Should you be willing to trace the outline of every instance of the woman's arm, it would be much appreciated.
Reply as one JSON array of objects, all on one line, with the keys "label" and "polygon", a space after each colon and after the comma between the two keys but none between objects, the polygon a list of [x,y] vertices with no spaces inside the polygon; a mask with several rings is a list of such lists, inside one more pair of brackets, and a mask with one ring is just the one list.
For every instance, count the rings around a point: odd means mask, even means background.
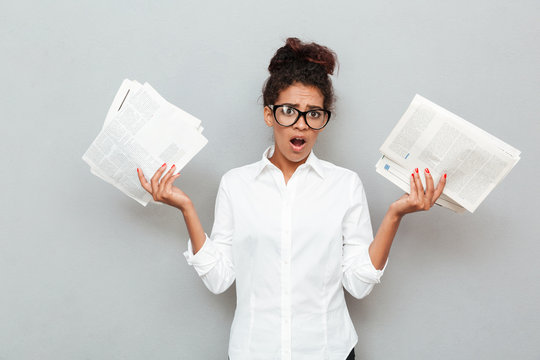
[{"label": "woman's arm", "polygon": [[195,254],[201,249],[204,244],[206,237],[197,213],[192,203],[190,203],[185,209],[181,210],[183,215],[184,219],[190,238],[192,246],[193,254]]},{"label": "woman's arm", "polygon": [[156,172],[148,183],[141,169],[137,169],[139,179],[143,188],[151,194],[154,200],[164,203],[179,209],[182,213],[191,241],[193,252],[195,254],[201,249],[205,241],[206,236],[194,206],[190,198],[180,189],[172,185],[175,180],[180,176],[180,173],[172,175],[175,169],[175,165],[160,179],[166,168],[166,164],[163,164]]},{"label": "woman's arm", "polygon": [[402,218],[406,214],[418,211],[429,210],[442,193],[446,182],[446,174],[443,175],[435,189],[433,179],[428,169],[425,169],[424,174],[426,181],[426,189],[425,192],[417,168],[416,173],[412,173],[410,179],[410,193],[403,196],[395,202],[390,205],[389,209],[384,217],[375,237],[369,248],[369,255],[374,266],[377,270],[381,270],[384,266],[388,257],[392,243]]},{"label": "woman's arm", "polygon": [[166,168],[166,164],[156,171],[149,184],[146,180],[141,170],[137,169],[141,185],[153,196],[154,200],[176,207],[182,212],[190,238],[188,245],[188,250],[184,252],[188,264],[193,266],[209,290],[216,294],[224,292],[235,281],[235,274],[232,256],[232,236],[233,232],[232,219],[232,212],[230,208],[230,200],[221,182],[216,201],[216,211],[212,238],[208,238],[204,231],[194,206],[188,196],[172,183],[181,175],[172,175],[175,165],[161,178]]}]

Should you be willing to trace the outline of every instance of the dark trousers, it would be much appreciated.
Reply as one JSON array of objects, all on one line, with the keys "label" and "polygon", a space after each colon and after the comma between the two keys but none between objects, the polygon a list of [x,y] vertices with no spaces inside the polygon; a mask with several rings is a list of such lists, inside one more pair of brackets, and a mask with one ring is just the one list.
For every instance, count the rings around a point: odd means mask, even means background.
[{"label": "dark trousers", "polygon": [[345,360],[355,360],[355,358],[354,347],[348,356]]}]

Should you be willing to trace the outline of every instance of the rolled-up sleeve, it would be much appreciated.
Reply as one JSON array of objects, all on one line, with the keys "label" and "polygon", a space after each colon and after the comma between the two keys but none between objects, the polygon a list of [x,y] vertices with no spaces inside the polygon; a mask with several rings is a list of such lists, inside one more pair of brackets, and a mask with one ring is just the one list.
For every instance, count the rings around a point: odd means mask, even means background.
[{"label": "rolled-up sleeve", "polygon": [[359,299],[368,295],[372,290],[375,284],[380,283],[380,279],[383,274],[389,259],[381,270],[377,270],[372,263],[369,253],[369,247],[373,239],[373,234],[367,201],[363,185],[359,177],[355,173],[350,199],[351,199],[350,206],[344,217],[342,226],[343,232],[343,285],[348,292],[354,297]]},{"label": "rolled-up sleeve", "polygon": [[232,239],[234,231],[234,223],[231,200],[227,193],[225,177],[222,177],[216,199],[214,223],[210,237],[205,233],[206,238],[203,245],[196,254],[193,254],[191,239],[187,240],[187,250],[183,253],[189,265],[193,266],[199,276],[210,291],[216,294],[222,293],[230,287],[235,279],[234,265],[232,255]]}]

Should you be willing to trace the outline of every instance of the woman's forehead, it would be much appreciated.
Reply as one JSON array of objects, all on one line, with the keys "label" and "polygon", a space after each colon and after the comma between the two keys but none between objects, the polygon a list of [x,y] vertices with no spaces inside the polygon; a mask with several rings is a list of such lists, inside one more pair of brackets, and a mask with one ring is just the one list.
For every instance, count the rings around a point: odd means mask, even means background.
[{"label": "woman's forehead", "polygon": [[324,97],[321,92],[317,87],[309,85],[305,85],[300,83],[294,83],[280,92],[276,102],[278,104],[289,104],[295,106],[319,107],[323,107],[324,101]]}]

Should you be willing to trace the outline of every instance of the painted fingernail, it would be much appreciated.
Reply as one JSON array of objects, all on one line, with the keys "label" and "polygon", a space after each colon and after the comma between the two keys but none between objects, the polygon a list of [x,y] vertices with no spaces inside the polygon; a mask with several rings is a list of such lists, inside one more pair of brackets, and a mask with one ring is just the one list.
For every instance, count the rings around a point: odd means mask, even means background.
[{"label": "painted fingernail", "polygon": [[171,168],[171,169],[175,167],[175,164],[173,164]]},{"label": "painted fingernail", "polygon": [[162,167],[166,165],[166,164],[165,162],[162,166]]},{"label": "painted fingernail", "polygon": [[413,173],[411,175],[414,179],[414,173]]},{"label": "painted fingernail", "polygon": [[137,173],[139,173],[139,168],[137,168]]},{"label": "painted fingernail", "polygon": [[447,178],[447,174],[445,172],[444,176],[445,180]]},{"label": "painted fingernail", "polygon": [[425,172],[429,174],[430,173],[428,167],[427,169],[426,167]]},{"label": "painted fingernail", "polygon": [[417,174],[419,172],[418,168],[416,168],[415,171]]}]

